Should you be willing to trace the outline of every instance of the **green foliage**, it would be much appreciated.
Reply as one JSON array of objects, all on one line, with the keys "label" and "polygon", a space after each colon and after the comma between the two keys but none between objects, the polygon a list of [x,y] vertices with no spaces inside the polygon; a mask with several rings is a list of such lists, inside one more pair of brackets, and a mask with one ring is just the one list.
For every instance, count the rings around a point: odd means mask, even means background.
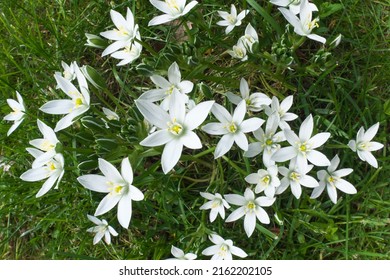
[{"label": "green foliage", "polygon": [[[174,24],[147,27],[147,22],[158,13],[147,1],[0,1],[0,40],[0,116],[9,113],[6,98],[15,98],[15,90],[21,93],[28,108],[26,119],[10,137],[6,137],[10,124],[2,120],[0,127],[0,160],[11,165],[10,172],[0,168],[0,259],[164,259],[170,257],[171,244],[200,255],[203,249],[210,245],[206,235],[215,232],[231,240],[242,249],[248,248],[249,259],[389,259],[390,245],[390,192],[388,176],[390,165],[388,154],[390,71],[387,4],[383,1],[340,0],[335,2],[313,1],[320,7],[321,27],[317,33],[332,39],[342,32],[344,38],[336,48],[303,39],[295,34],[274,6],[264,1],[225,1],[223,5],[214,0],[202,1],[199,7]],[[238,148],[233,148],[226,157],[214,160],[213,153],[217,139],[199,131],[202,143],[210,143],[200,151],[185,150],[173,172],[163,175],[160,162],[162,148],[143,148],[138,142],[146,137],[149,128],[133,101],[147,89],[154,87],[149,77],[154,74],[165,76],[168,68],[174,60],[179,64],[183,79],[192,80],[196,86],[189,96],[198,102],[213,99],[231,108],[223,94],[233,90],[237,93],[242,76],[249,82],[251,90],[282,98],[294,94],[293,111],[303,119],[311,112],[315,117],[315,126],[318,130],[331,132],[332,138],[322,151],[330,158],[339,153],[342,167],[352,167],[355,171],[347,178],[359,190],[355,196],[342,194],[336,206],[325,195],[316,200],[310,199],[306,188],[299,201],[287,190],[268,211],[271,219],[271,225],[258,225],[251,238],[246,238],[242,220],[227,224],[219,217],[211,225],[207,212],[198,209],[205,202],[198,192],[242,193],[246,186],[244,177],[262,166],[261,158],[249,161]],[[54,71],[61,71],[61,61],[75,61],[87,67],[83,70],[91,86],[92,105],[89,114],[83,116],[70,128],[58,134],[67,163],[64,177],[58,189],[50,191],[40,199],[35,196],[43,182],[26,183],[18,177],[31,167],[32,157],[26,152],[30,139],[41,138],[36,123],[37,117],[53,128],[59,118],[37,110],[47,101],[65,97],[55,87]],[[145,193],[145,201],[133,203],[133,216],[128,230],[119,227],[114,210],[103,216],[120,233],[110,246],[104,244],[92,245],[92,236],[85,230],[92,226],[85,215],[93,213],[103,196],[82,187],[75,179],[81,175],[97,173],[98,158],[104,158],[118,167],[122,159],[128,156],[135,173],[134,184]],[[112,27],[109,12],[111,8],[124,14],[127,6],[132,10],[140,27],[144,49],[140,59],[130,65],[118,67],[114,58],[101,57],[101,49],[87,47],[85,33],[98,34]],[[360,160],[345,146],[362,125],[366,128],[379,121],[381,126],[375,140],[384,144],[385,148],[376,153],[380,168],[375,169]],[[225,52],[235,44],[249,21],[259,34],[259,41],[245,63],[235,60]],[[228,35],[215,23],[219,18],[216,10],[229,10],[231,2],[241,9],[251,9],[250,15]],[[107,120],[100,107],[106,107],[118,113],[120,120]]]}]

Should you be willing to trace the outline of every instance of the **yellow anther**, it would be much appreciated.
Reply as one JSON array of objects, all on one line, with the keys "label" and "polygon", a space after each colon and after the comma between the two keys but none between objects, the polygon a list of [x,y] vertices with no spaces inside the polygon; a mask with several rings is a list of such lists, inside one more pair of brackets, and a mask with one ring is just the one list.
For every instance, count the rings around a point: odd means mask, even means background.
[{"label": "yellow anther", "polygon": [[305,152],[307,151],[307,147],[306,144],[301,144],[299,148],[300,151]]},{"label": "yellow anther", "polygon": [[290,175],[290,179],[295,180],[293,181],[298,181],[300,178],[300,174],[295,172],[292,172]]},{"label": "yellow anther", "polygon": [[82,99],[81,98],[77,98],[75,101],[76,108],[77,107],[78,107],[82,105],[83,103]]},{"label": "yellow anther", "polygon": [[165,0],[165,1],[170,8],[177,10],[179,10],[179,8],[176,0]]},{"label": "yellow anther", "polygon": [[250,210],[252,210],[256,208],[256,206],[251,200],[249,203],[248,201],[247,208]]},{"label": "yellow anther", "polygon": [[178,123],[174,122],[174,123],[170,125],[168,129],[172,134],[177,135],[181,134],[181,133],[183,129],[182,125],[181,125]]},{"label": "yellow anther", "polygon": [[123,188],[123,186],[115,186],[113,189],[113,191],[117,194],[121,193],[121,192]]},{"label": "yellow anther", "polygon": [[230,123],[227,128],[228,128],[228,129],[231,133],[235,133],[237,130],[237,125],[236,127],[235,123]]},{"label": "yellow anther", "polygon": [[49,167],[51,171],[55,170],[56,168],[55,164],[54,163],[50,163],[50,166]]},{"label": "yellow anther", "polygon": [[270,181],[270,177],[271,176],[268,175],[264,176],[261,180],[264,184],[268,185]]},{"label": "yellow anther", "polygon": [[267,139],[265,143],[266,143],[267,146],[269,146],[273,144],[273,143],[272,139]]}]

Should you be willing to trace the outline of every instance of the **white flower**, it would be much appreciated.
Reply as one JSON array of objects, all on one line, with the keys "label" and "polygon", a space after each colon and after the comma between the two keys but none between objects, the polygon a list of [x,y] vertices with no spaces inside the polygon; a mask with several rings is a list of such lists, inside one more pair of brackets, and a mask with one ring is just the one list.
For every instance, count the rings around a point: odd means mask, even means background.
[{"label": "white flower", "polygon": [[104,236],[106,244],[110,245],[111,243],[111,235],[116,236],[119,234],[115,231],[115,229],[108,225],[107,221],[104,219],[101,220],[93,216],[89,215],[87,215],[88,219],[96,225],[96,226],[87,229],[87,232],[91,232],[96,233],[94,237],[93,242],[94,245],[98,243],[103,237]]},{"label": "white flower", "polygon": [[299,19],[295,14],[289,10],[285,8],[278,8],[279,10],[290,24],[294,27],[294,32],[301,36],[305,36],[311,39],[325,44],[326,40],[325,38],[315,34],[311,34],[314,27],[318,27],[318,23],[319,19],[318,18],[312,19],[312,12],[313,12],[312,8],[309,4],[308,0],[301,0],[299,15]]},{"label": "white flower", "polygon": [[[42,196],[48,192],[53,186],[56,182],[55,189],[57,188],[63,176],[64,172],[64,159],[62,154],[57,154],[42,166],[35,168],[30,169],[23,173],[20,177],[23,181],[33,182],[42,180],[47,179],[40,189],[36,195],[37,198]],[[30,154],[36,158],[43,156],[43,152],[38,150],[34,148],[27,148],[27,150]]]},{"label": "white flower", "polygon": [[113,10],[110,11],[111,18],[113,22],[116,27],[116,29],[111,30],[99,33],[100,35],[110,40],[115,41],[110,45],[103,51],[102,56],[106,56],[115,52],[122,48],[124,48],[127,46],[131,46],[133,42],[137,35],[139,36],[138,28],[138,24],[135,25],[134,21],[134,17],[130,9],[128,7],[127,10],[126,19],[119,13]]},{"label": "white flower", "polygon": [[108,120],[116,120],[118,121],[120,119],[118,115],[118,114],[111,110],[107,108],[103,107],[103,112]]},{"label": "white flower", "polygon": [[[271,3],[278,6],[283,7],[288,7],[291,12],[296,15],[297,14],[299,14],[300,10],[301,0],[270,0]],[[312,3],[308,3],[309,7],[311,10],[312,11],[318,11],[318,9],[316,5]]]},{"label": "white flower", "polygon": [[279,123],[279,118],[278,114],[272,114],[267,120],[266,124],[265,133],[261,127],[257,130],[253,132],[254,136],[259,142],[250,143],[247,150],[244,154],[245,157],[254,157],[262,152],[263,154],[262,158],[265,166],[275,165],[275,161],[271,160],[271,156],[280,149],[280,142],[285,141],[284,131],[280,131],[276,133]]},{"label": "white flower", "polygon": [[11,135],[12,132],[16,130],[16,129],[22,122],[24,120],[25,114],[26,109],[25,108],[24,102],[21,96],[18,91],[16,91],[17,99],[17,101],[13,99],[7,99],[7,102],[13,111],[5,116],[4,116],[3,120],[9,121],[13,121],[14,122],[12,126],[10,128],[7,133],[7,136]]},{"label": "white flower", "polygon": [[267,166],[267,170],[263,169],[259,169],[257,173],[252,173],[245,177],[245,181],[249,183],[250,184],[256,184],[255,191],[257,193],[264,191],[264,193],[267,197],[272,198],[273,198],[275,194],[276,188],[280,186],[280,181],[278,177],[278,168],[276,165],[272,165],[268,167]]},{"label": "white flower", "polygon": [[248,51],[252,53],[253,52],[252,48],[253,44],[259,41],[258,36],[255,30],[249,22],[245,30],[245,35],[241,37],[240,37],[239,41],[241,41]]},{"label": "white flower", "polygon": [[172,245],[171,249],[171,253],[174,257],[175,258],[170,258],[167,260],[193,260],[197,258],[197,255],[192,253],[189,253],[185,254],[184,251]]},{"label": "white flower", "polygon": [[55,133],[52,128],[51,128],[38,119],[37,121],[38,127],[44,138],[33,139],[28,143],[43,152],[38,156],[36,156],[34,161],[31,168],[36,168],[40,167],[48,162],[57,154],[56,147],[59,142]]},{"label": "white flower", "polygon": [[227,26],[227,27],[225,31],[226,34],[230,33],[234,28],[236,26],[237,26],[241,25],[242,21],[249,12],[249,10],[245,10],[241,11],[237,16],[237,11],[235,5],[231,4],[231,10],[230,15],[228,12],[222,11],[218,11],[219,16],[223,18],[223,20],[217,22],[217,25],[222,26]]},{"label": "white flower", "polygon": [[202,254],[208,256],[212,255],[211,261],[212,260],[232,260],[232,254],[240,257],[241,258],[245,258],[248,256],[247,255],[243,250],[238,247],[234,246],[232,240],[226,240],[216,234],[211,234],[209,237],[210,241],[215,244],[209,247],[202,251]]},{"label": "white flower", "polygon": [[359,158],[363,161],[365,161],[375,168],[378,168],[378,164],[376,159],[371,152],[381,149],[384,145],[380,143],[371,141],[375,136],[379,128],[379,123],[377,123],[372,126],[365,132],[363,127],[360,128],[357,134],[356,140],[350,140],[348,145],[352,150],[358,154]]},{"label": "white flower", "polygon": [[234,58],[238,59],[242,61],[246,61],[248,58],[247,54],[247,50],[242,40],[239,40],[236,45],[233,46],[232,50],[228,50],[227,52]]},{"label": "white flower", "polygon": [[210,218],[210,222],[213,222],[216,218],[219,213],[221,217],[223,220],[225,217],[225,208],[229,210],[230,206],[223,198],[218,192],[214,195],[209,193],[200,192],[200,195],[210,201],[207,202],[200,207],[200,210],[206,210],[211,209],[209,217]]},{"label": "white flower", "polygon": [[40,109],[42,111],[49,114],[66,114],[57,124],[54,130],[56,132],[66,128],[73,124],[75,118],[79,116],[85,112],[90,109],[90,97],[88,87],[86,80],[76,63],[74,63],[75,71],[79,86],[80,91],[68,80],[63,77],[59,75],[54,76],[60,89],[69,97],[71,98],[71,100],[67,99],[55,100],[50,101],[43,105]]},{"label": "white flower", "polygon": [[103,199],[96,210],[94,215],[97,216],[101,215],[109,211],[118,204],[117,218],[122,227],[128,228],[131,219],[132,211],[132,200],[137,201],[143,200],[144,196],[142,192],[136,187],[132,185],[133,179],[133,171],[128,158],[123,158],[121,165],[121,173],[110,163],[103,159],[99,158],[99,168],[104,176],[92,174],[93,175],[84,175],[77,178],[77,179],[81,185],[90,190],[102,193],[108,193]]},{"label": "white flower", "polygon": [[231,102],[236,105],[237,105],[243,100],[245,100],[247,105],[247,109],[254,112],[258,112],[262,110],[263,110],[263,106],[266,106],[271,104],[271,100],[268,96],[263,93],[258,92],[251,94],[250,93],[249,87],[247,82],[243,77],[240,82],[240,89],[241,97],[238,96],[230,92],[227,92],[226,94],[230,102]]},{"label": "white flower", "polygon": [[[121,61],[116,65],[118,66],[122,66],[131,63],[139,57],[142,51],[142,46],[139,42],[135,41],[131,43],[130,43],[123,48],[125,49],[117,51],[111,54],[112,57],[117,59],[121,59]],[[141,39],[138,31],[136,37],[140,42]]]},{"label": "white flower", "polygon": [[256,117],[245,120],[244,119],[246,112],[246,101],[243,100],[238,104],[232,116],[223,106],[215,103],[212,109],[212,113],[219,121],[219,123],[215,122],[209,123],[202,127],[202,130],[212,135],[223,135],[216,148],[213,157],[218,158],[222,156],[230,150],[234,142],[244,151],[248,150],[248,141],[244,133],[252,132],[260,127],[265,121]]},{"label": "white flower", "polygon": [[283,175],[280,186],[276,188],[276,194],[278,195],[284,192],[290,185],[291,191],[296,198],[299,199],[302,193],[301,185],[310,188],[315,188],[319,186],[318,181],[311,176],[307,175],[313,167],[313,165],[308,165],[308,164],[301,166],[296,165],[296,160],[290,160],[289,168],[283,167],[284,166],[279,167],[279,173]]},{"label": "white flower", "polygon": [[70,81],[74,80],[76,78],[75,67],[76,62],[73,62],[69,65],[63,61],[62,60],[61,64],[63,68],[64,71],[62,73],[60,72],[55,72],[55,74],[61,76],[61,75],[66,79]]},{"label": "white flower", "polygon": [[234,211],[227,217],[226,222],[232,222],[237,220],[244,216],[244,228],[247,235],[249,238],[255,230],[256,222],[257,218],[261,223],[265,224],[269,224],[270,220],[268,215],[266,211],[261,207],[266,206],[271,206],[274,202],[276,198],[262,197],[255,198],[254,192],[247,187],[243,196],[235,194],[229,194],[224,196],[227,201],[232,204],[242,206]]},{"label": "white flower", "polygon": [[185,104],[183,98],[178,94],[174,93],[170,101],[169,114],[160,107],[146,100],[139,99],[135,102],[139,110],[148,122],[159,128],[159,129],[140,142],[141,145],[151,147],[165,145],[161,160],[163,172],[166,174],[174,167],[179,160],[184,146],[191,149],[200,149],[202,144],[198,136],[192,130],[196,129],[206,118],[215,101],[208,101],[200,103],[187,113]]},{"label": "white flower", "polygon": [[168,0],[162,1],[154,0],[150,0],[150,3],[159,10],[166,14],[164,14],[155,17],[149,21],[148,26],[152,26],[161,24],[169,22],[174,20],[188,13],[194,6],[199,3],[196,1],[192,1],[186,5],[186,0]]},{"label": "white flower", "polygon": [[337,203],[337,193],[336,189],[337,189],[348,194],[353,194],[358,193],[356,189],[352,184],[345,180],[340,178],[348,175],[353,172],[353,169],[349,168],[342,169],[336,170],[340,162],[338,155],[336,155],[332,160],[327,170],[321,170],[317,172],[317,176],[320,181],[319,186],[314,189],[312,193],[311,198],[317,198],[324,190],[326,185],[328,194],[332,202],[335,204]]},{"label": "white flower", "polygon": [[293,103],[293,96],[290,96],[286,97],[280,104],[278,98],[274,96],[271,103],[270,107],[265,107],[264,110],[266,114],[269,118],[272,114],[276,114],[279,115],[279,127],[282,129],[290,129],[290,125],[286,122],[294,120],[299,117],[296,114],[288,112],[288,111],[291,107]]},{"label": "white flower", "polygon": [[286,139],[291,146],[282,148],[278,151],[274,153],[271,159],[277,162],[282,162],[296,158],[297,162],[296,162],[299,167],[303,166],[309,161],[313,164],[317,166],[328,166],[330,163],[326,156],[320,152],[315,150],[326,142],[330,136],[330,133],[326,132],[317,134],[311,137],[313,130],[313,119],[311,114],[302,122],[299,132],[299,138],[293,131],[289,129],[285,129],[284,132]]},{"label": "white flower", "polygon": [[142,94],[139,98],[139,100],[145,100],[150,102],[154,102],[162,100],[161,107],[166,111],[168,110],[171,97],[173,93],[180,94],[187,104],[189,99],[187,94],[191,92],[193,88],[193,83],[187,80],[181,81],[181,75],[180,70],[178,65],[175,61],[168,69],[168,81],[163,77],[159,75],[155,75],[151,76],[151,80],[158,88],[147,91]]}]

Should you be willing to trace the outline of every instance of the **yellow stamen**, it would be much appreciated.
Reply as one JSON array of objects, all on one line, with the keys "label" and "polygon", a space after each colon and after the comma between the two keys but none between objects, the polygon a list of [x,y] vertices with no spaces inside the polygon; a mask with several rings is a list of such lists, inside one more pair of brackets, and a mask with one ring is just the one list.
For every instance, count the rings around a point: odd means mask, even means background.
[{"label": "yellow stamen", "polygon": [[264,182],[262,183],[268,185],[270,181],[270,177],[271,176],[268,175],[264,176],[262,179],[261,177],[261,182]]},{"label": "yellow stamen", "polygon": [[231,122],[233,123],[230,123],[227,127],[227,129],[230,131],[228,132],[235,133],[237,131],[237,127],[235,123]]},{"label": "yellow stamen", "polygon": [[78,107],[82,105],[83,103],[82,99],[81,98],[77,98],[75,101],[76,108],[77,107]]},{"label": "yellow stamen", "polygon": [[306,144],[301,144],[299,148],[300,151],[302,152],[306,152],[307,150],[307,148]]},{"label": "yellow stamen", "polygon": [[295,181],[299,181],[300,177],[300,174],[295,172],[292,172],[290,175],[290,179]]},{"label": "yellow stamen", "polygon": [[267,139],[265,143],[266,143],[267,146],[271,146],[273,143],[272,139]]},{"label": "yellow stamen", "polygon": [[177,4],[176,0],[165,0],[165,1],[170,8],[172,9],[179,10],[178,4]]},{"label": "yellow stamen", "polygon": [[183,129],[182,125],[179,125],[181,124],[175,122],[175,119],[173,123],[169,125],[168,129],[172,134],[176,135],[180,135]]}]

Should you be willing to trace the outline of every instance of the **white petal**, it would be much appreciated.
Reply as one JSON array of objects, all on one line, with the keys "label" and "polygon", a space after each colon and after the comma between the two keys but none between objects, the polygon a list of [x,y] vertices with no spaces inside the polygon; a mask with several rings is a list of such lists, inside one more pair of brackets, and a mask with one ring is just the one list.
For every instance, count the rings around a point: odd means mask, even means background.
[{"label": "white petal", "polygon": [[207,101],[199,104],[187,113],[185,120],[185,124],[187,129],[192,130],[196,128],[202,124],[207,117],[214,103],[214,101]]},{"label": "white petal", "polygon": [[136,201],[140,201],[144,199],[144,196],[142,192],[136,187],[132,185],[130,185],[129,188],[129,192],[132,200]]},{"label": "white petal", "polygon": [[286,139],[289,143],[289,144],[293,146],[298,145],[296,144],[301,142],[301,141],[296,134],[292,130],[288,129],[284,129],[283,131]]},{"label": "white petal", "polygon": [[357,192],[356,188],[350,183],[347,181],[343,179],[338,179],[336,185],[337,188],[345,193],[350,194],[356,194]]},{"label": "white petal", "polygon": [[250,143],[248,147],[248,150],[244,152],[244,156],[249,158],[254,157],[260,154],[263,150],[263,148],[260,142],[256,142],[254,143]]},{"label": "white petal", "polygon": [[301,195],[302,191],[301,185],[297,182],[296,181],[292,181],[290,182],[291,190],[291,191],[296,198],[299,199]]},{"label": "white petal", "polygon": [[109,211],[116,206],[119,201],[121,197],[118,195],[113,195],[109,194],[105,196],[99,204],[94,214],[94,216],[98,216],[103,214]]},{"label": "white petal", "polygon": [[192,82],[185,80],[186,81],[181,81],[177,86],[182,94],[186,94],[190,93],[193,89],[194,85]]},{"label": "white petal", "polygon": [[242,100],[242,98],[237,95],[232,93],[233,92],[227,92],[226,95],[231,103],[236,104],[234,105],[238,105]]},{"label": "white petal", "polygon": [[126,230],[129,226],[131,218],[132,212],[132,204],[130,192],[129,194],[122,196],[118,203],[118,209],[117,216],[118,220],[122,227],[126,228]]},{"label": "white petal", "polygon": [[237,106],[234,112],[232,117],[232,121],[236,123],[236,124],[240,124],[243,122],[246,112],[246,101],[244,100],[242,100]]},{"label": "white petal", "polygon": [[159,10],[166,14],[170,14],[171,11],[167,3],[163,1],[154,0],[150,0],[150,3],[154,6]]},{"label": "white petal", "polygon": [[198,4],[198,2],[196,1],[192,1],[186,5],[182,13],[182,15],[184,15],[188,13],[194,6]]},{"label": "white petal", "polygon": [[10,128],[7,133],[7,136],[10,136],[18,127],[22,122],[23,121],[15,121],[14,123]]},{"label": "white petal", "polygon": [[212,246],[211,246],[207,248],[202,251],[202,255],[211,256],[209,255],[214,255],[218,253],[220,246],[221,245],[214,245]]},{"label": "white petal", "polygon": [[337,168],[340,162],[340,160],[338,156],[339,155],[335,155],[333,159],[331,160],[330,164],[327,169],[329,173],[333,173]]},{"label": "white petal", "polygon": [[341,169],[334,172],[333,175],[337,177],[343,177],[348,175],[352,173],[353,171],[353,169],[351,168],[343,168],[345,169]]},{"label": "white petal", "polygon": [[105,176],[92,174],[90,175],[84,175],[77,178],[78,181],[81,185],[90,190],[102,193],[107,193],[109,192],[107,184],[107,179]]},{"label": "white petal", "polygon": [[367,129],[367,130],[364,134],[362,141],[367,142],[371,141],[375,136],[376,135],[379,128],[379,122]]},{"label": "white petal", "polygon": [[329,197],[334,204],[338,203],[337,202],[337,193],[336,188],[329,185],[327,185],[327,190]]},{"label": "white petal", "polygon": [[307,37],[311,39],[319,42],[323,44],[325,44],[326,43],[326,39],[323,37],[316,34],[308,34]]},{"label": "white petal", "polygon": [[301,177],[300,181],[299,181],[301,185],[306,186],[304,187],[315,188],[319,186],[319,185],[318,181],[313,178],[312,176],[304,175],[305,176]]},{"label": "white petal", "polygon": [[320,184],[320,186],[313,189],[313,191],[310,197],[312,199],[318,198],[321,195],[325,188],[325,184]]},{"label": "white petal", "polygon": [[[300,127],[299,134],[299,138],[301,141],[302,142],[307,142],[310,138],[313,131],[313,120],[312,115],[309,115],[303,122]],[[287,136],[286,137],[287,139]]]},{"label": "white petal", "polygon": [[58,178],[59,173],[56,177],[54,174],[48,178],[42,186],[41,188],[36,195],[37,198],[42,196],[48,192],[53,186],[55,182]]},{"label": "white petal", "polygon": [[326,166],[330,165],[330,162],[325,155],[320,152],[316,151],[317,150],[313,150],[307,153],[307,159],[313,164],[317,166]]},{"label": "white petal", "polygon": [[300,21],[297,16],[287,9],[283,8],[278,8],[288,22],[294,27],[294,31],[299,35],[304,36],[302,35],[306,35],[302,28],[301,22]]},{"label": "white petal", "polygon": [[354,140],[350,140],[348,144],[348,145],[352,151],[356,152],[356,141]]},{"label": "white petal", "polygon": [[271,160],[278,162],[283,162],[291,159],[297,156],[297,153],[294,147],[288,146],[290,147],[286,147],[282,148],[274,153],[271,158]]},{"label": "white petal", "polygon": [[310,146],[314,149],[323,145],[329,138],[331,134],[326,132],[322,133],[319,133],[313,136],[308,142],[313,146]]},{"label": "white petal", "polygon": [[96,244],[103,238],[104,234],[104,232],[102,232],[98,231],[95,235],[93,241],[94,246]]},{"label": "white petal", "polygon": [[218,143],[214,153],[214,157],[215,159],[220,157],[227,153],[231,148],[234,142],[234,136],[230,134],[227,134],[223,136]]},{"label": "white petal", "polygon": [[183,146],[183,145],[180,141],[176,140],[172,141],[171,141],[166,144],[163,151],[161,160],[163,172],[166,174],[176,165],[180,158],[182,152]]},{"label": "white petal", "polygon": [[254,117],[243,121],[240,126],[240,130],[245,133],[251,132],[257,130],[264,122],[265,121],[259,118]]},{"label": "white petal", "polygon": [[227,194],[225,195],[224,196],[225,200],[230,203],[235,205],[242,206],[246,204],[247,202],[245,198],[243,196],[235,194]]},{"label": "white petal", "polygon": [[248,150],[248,141],[244,133],[240,132],[239,132],[234,135],[234,140],[241,149],[245,151]]},{"label": "white petal", "polygon": [[98,161],[99,168],[106,178],[111,181],[117,183],[122,183],[123,181],[123,179],[120,173],[119,172],[112,164],[105,160],[101,158],[99,158]]},{"label": "white petal", "polygon": [[240,92],[243,99],[245,99],[249,98],[249,87],[247,81],[243,78],[241,78],[240,83]]},{"label": "white petal", "polygon": [[133,181],[133,171],[129,160],[127,156],[126,158],[123,159],[121,165],[121,175],[122,177],[127,183],[131,184]]},{"label": "white petal", "polygon": [[103,222],[101,220],[91,215],[88,215],[87,213],[87,218],[92,222],[97,225],[99,225]]},{"label": "white petal", "polygon": [[40,110],[46,113],[51,114],[67,114],[71,112],[75,105],[73,101],[71,100],[65,99],[63,100],[53,100],[46,103],[42,106],[41,105]]},{"label": "white petal", "polygon": [[167,14],[163,14],[155,17],[153,19],[149,21],[148,26],[152,26],[161,24],[169,22],[175,19],[176,18],[172,16]]},{"label": "white petal", "polygon": [[258,173],[252,173],[250,174],[245,177],[245,181],[249,183],[250,184],[257,184],[261,178],[260,177]]},{"label": "white petal", "polygon": [[375,142],[369,142],[369,146],[368,144],[367,150],[371,152],[371,151],[375,151],[383,148],[385,146],[381,143]]},{"label": "white petal", "polygon": [[39,167],[41,168],[31,169],[30,169],[23,173],[20,177],[23,181],[33,182],[48,178],[50,176],[50,172],[48,171],[46,167]]},{"label": "white petal", "polygon": [[191,149],[198,149],[202,148],[202,144],[198,136],[192,131],[187,131],[180,139],[184,146]]},{"label": "white petal", "polygon": [[263,208],[259,207],[257,207],[256,210],[256,216],[259,220],[261,223],[265,224],[269,224],[270,222],[270,221],[269,217],[267,213]]},{"label": "white petal", "polygon": [[177,63],[175,62],[173,63],[172,63],[168,70],[168,79],[171,84],[177,85],[180,83],[181,79],[181,75],[180,70]]},{"label": "white petal", "polygon": [[137,101],[136,99],[136,105],[139,110],[145,118],[147,120],[154,125],[162,129],[167,128],[167,124],[170,120],[168,113],[166,112],[160,107],[150,102],[143,100],[138,99]]},{"label": "white petal", "polygon": [[222,106],[217,103],[214,103],[211,110],[215,117],[222,123],[229,123],[232,121],[232,117],[226,109]]},{"label": "white petal", "polygon": [[111,44],[103,51],[102,56],[103,57],[107,55],[111,54],[117,51],[122,48],[126,47],[128,44],[128,42],[126,41],[115,41],[115,42]]},{"label": "white petal", "polygon": [[154,147],[162,145],[164,145],[173,139],[173,135],[166,129],[162,129],[164,130],[159,130],[151,134],[146,138],[140,142],[140,145],[150,147]]},{"label": "white petal", "polygon": [[235,246],[231,246],[230,248],[230,252],[235,255],[241,258],[246,258],[248,256],[242,249]]},{"label": "white petal", "polygon": [[240,207],[234,211],[229,215],[225,221],[226,222],[231,222],[235,221],[239,219],[243,216],[245,215],[245,207],[243,206],[241,207]]},{"label": "white petal", "polygon": [[146,100],[150,102],[154,102],[159,101],[165,98],[166,96],[166,89],[153,89],[143,93],[139,98],[140,99]]},{"label": "white petal", "polygon": [[254,212],[250,212],[245,215],[244,222],[244,229],[248,237],[249,237],[253,234],[256,224],[256,216]]},{"label": "white petal", "polygon": [[220,123],[212,122],[214,123],[209,123],[203,126],[202,129],[204,131],[209,134],[214,135],[223,135],[227,133],[227,130],[224,124]]}]

